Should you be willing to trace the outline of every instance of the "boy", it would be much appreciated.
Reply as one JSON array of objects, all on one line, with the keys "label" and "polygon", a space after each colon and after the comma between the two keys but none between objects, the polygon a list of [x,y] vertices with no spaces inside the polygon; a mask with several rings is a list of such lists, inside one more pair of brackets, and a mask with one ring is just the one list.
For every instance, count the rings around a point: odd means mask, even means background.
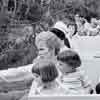
[{"label": "boy", "polygon": [[81,60],[78,54],[75,52],[71,50],[66,50],[68,51],[64,51],[59,54],[58,53],[57,59],[59,63],[58,69],[59,68],[62,74],[62,77],[61,75],[60,80],[62,84],[64,87],[69,89],[70,94],[85,94],[90,93],[91,86],[84,77],[81,71],[78,69],[81,65]]},{"label": "boy", "polygon": [[48,60],[43,60],[38,63],[38,67],[33,67],[32,71],[33,73],[34,75],[35,73],[36,78],[33,82],[29,95],[29,98],[35,95],[43,95],[41,96],[45,95],[43,96],[48,95],[58,95],[56,96],[61,95],[67,94],[67,91],[63,88],[62,87],[57,80],[58,74],[59,76],[58,71],[55,65],[52,61]]}]

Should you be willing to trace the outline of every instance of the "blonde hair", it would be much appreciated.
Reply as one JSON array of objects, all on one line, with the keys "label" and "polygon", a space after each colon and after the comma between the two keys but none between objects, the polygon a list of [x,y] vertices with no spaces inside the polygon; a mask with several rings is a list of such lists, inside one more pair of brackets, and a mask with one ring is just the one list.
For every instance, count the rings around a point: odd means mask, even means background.
[{"label": "blonde hair", "polygon": [[60,40],[58,37],[51,32],[47,31],[48,32],[42,32],[38,35],[37,35],[35,43],[36,43],[36,45],[37,47],[40,42],[44,43],[46,47],[50,50],[59,50],[61,45]]}]

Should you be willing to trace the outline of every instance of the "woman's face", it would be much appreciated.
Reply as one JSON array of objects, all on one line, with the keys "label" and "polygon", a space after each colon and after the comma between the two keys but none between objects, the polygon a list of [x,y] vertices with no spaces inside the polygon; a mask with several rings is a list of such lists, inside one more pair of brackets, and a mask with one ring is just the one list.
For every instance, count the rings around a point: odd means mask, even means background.
[{"label": "woman's face", "polygon": [[68,33],[71,38],[74,33],[75,31],[75,29],[74,25],[69,25],[68,29]]},{"label": "woman's face", "polygon": [[48,55],[48,51],[49,53],[47,46],[46,48],[46,44],[42,42],[40,42],[40,44],[39,42],[37,46],[39,53],[39,55]]},{"label": "woman's face", "polygon": [[37,49],[38,47],[38,52],[39,56],[49,58],[50,56],[50,58],[54,56],[54,51],[53,50],[49,50],[49,49],[44,42],[39,42],[41,43],[38,43]]}]

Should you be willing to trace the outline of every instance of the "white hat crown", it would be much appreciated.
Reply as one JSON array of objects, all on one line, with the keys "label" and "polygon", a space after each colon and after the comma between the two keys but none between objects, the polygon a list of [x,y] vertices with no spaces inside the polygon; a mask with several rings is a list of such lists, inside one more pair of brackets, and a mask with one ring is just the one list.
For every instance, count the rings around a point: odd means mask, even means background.
[{"label": "white hat crown", "polygon": [[57,21],[59,22],[55,22],[57,23],[52,27],[58,29],[63,32],[65,33],[63,34],[66,34],[68,30],[66,24],[64,22],[60,21]]}]

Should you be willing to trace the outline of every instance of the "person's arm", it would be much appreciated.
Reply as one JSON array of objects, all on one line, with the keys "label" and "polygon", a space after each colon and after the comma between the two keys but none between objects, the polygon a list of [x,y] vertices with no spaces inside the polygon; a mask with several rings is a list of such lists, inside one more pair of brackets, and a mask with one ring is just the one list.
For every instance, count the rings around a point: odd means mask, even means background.
[{"label": "person's arm", "polygon": [[15,82],[13,81],[19,81],[23,79],[32,78],[33,78],[32,72],[31,71],[33,64],[29,64],[31,65],[28,65],[16,68],[10,68],[6,70],[1,70],[0,73],[0,82],[13,82],[11,81]]},{"label": "person's arm", "polygon": [[88,77],[83,73],[85,72],[81,72],[81,76],[80,79],[82,83],[83,88],[85,89],[87,93],[91,94],[91,91],[95,91],[94,90],[91,84],[91,81],[88,80]]}]

